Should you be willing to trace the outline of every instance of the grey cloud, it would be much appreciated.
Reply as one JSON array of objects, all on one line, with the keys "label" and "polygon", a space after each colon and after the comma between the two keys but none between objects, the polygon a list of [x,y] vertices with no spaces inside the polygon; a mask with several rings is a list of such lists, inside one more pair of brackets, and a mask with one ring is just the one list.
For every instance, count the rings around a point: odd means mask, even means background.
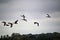
[{"label": "grey cloud", "polygon": [[22,0],[22,3],[23,4],[22,8],[24,11],[35,12],[56,12],[60,11],[60,0],[37,0],[33,1],[24,1],[24,4]]},{"label": "grey cloud", "polygon": [[0,3],[6,3],[11,0],[0,0]]},{"label": "grey cloud", "polygon": [[[25,0],[8,0],[8,1],[12,1],[10,3],[5,4],[4,5],[0,7],[0,17],[1,19],[6,19],[2,17],[6,17],[9,16],[11,14],[12,17],[11,18],[13,17],[13,15],[16,16],[15,14],[19,13],[19,12],[23,12],[24,14],[25,12],[29,12],[30,13],[33,12],[32,14],[34,15],[36,15],[36,14],[40,16],[39,14],[41,14],[41,12],[44,12],[44,13],[47,12],[48,13],[48,12],[57,12],[60,11],[60,4],[59,3],[60,3],[60,1],[59,0],[34,0],[32,1],[32,0],[29,0],[29,1],[27,0],[25,1]],[[4,0],[0,0],[0,1],[7,2],[7,0],[5,1]],[[7,14],[6,16],[5,14]],[[34,13],[34,12],[36,12]],[[11,4],[10,3],[11,3]],[[27,14],[27,13],[26,14]],[[38,13],[38,14],[37,13]],[[54,13],[55,14],[55,13]],[[13,15],[12,14],[13,14]],[[57,14],[58,15],[58,14]],[[5,16],[4,15],[5,15]]]},{"label": "grey cloud", "polygon": [[[51,12],[60,11],[60,4],[59,5],[60,1],[59,0],[30,0],[29,1],[27,0],[25,1],[25,0],[11,0],[11,2],[16,2],[14,3],[14,6],[12,5],[13,7],[11,9],[14,7],[17,6],[19,10],[19,9],[22,11],[24,10],[24,11],[30,11],[31,12],[32,11],[32,12],[39,12],[42,11],[42,12],[49,12],[50,10]],[[17,3],[20,2],[19,4]],[[10,4],[8,5],[9,6]],[[19,7],[18,6],[19,5]],[[17,4],[18,4],[18,5]],[[15,10],[15,9],[14,10]],[[22,9],[22,10],[21,10]]]}]

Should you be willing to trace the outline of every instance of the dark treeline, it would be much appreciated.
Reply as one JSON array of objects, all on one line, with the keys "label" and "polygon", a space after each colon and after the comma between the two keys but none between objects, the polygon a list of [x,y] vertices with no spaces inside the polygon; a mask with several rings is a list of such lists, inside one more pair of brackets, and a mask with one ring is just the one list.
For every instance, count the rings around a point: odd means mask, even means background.
[{"label": "dark treeline", "polygon": [[11,36],[7,35],[2,36],[2,34],[0,40],[60,40],[60,33],[56,32],[53,33],[49,33],[43,34],[45,33],[39,34],[33,34],[35,35],[31,34],[27,34],[21,35],[18,33],[13,33]]}]

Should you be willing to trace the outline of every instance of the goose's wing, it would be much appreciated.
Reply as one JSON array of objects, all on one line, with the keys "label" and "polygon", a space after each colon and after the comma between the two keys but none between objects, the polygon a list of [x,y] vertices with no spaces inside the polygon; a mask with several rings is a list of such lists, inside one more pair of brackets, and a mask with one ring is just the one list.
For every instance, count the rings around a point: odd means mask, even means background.
[{"label": "goose's wing", "polygon": [[12,23],[10,27],[11,27],[12,29],[13,25]]},{"label": "goose's wing", "polygon": [[4,20],[2,23],[6,23]]},{"label": "goose's wing", "polygon": [[37,22],[34,22],[34,24],[37,24]]},{"label": "goose's wing", "polygon": [[39,23],[37,23],[37,26],[39,26]]},{"label": "goose's wing", "polygon": [[5,27],[6,23],[5,21],[1,22],[5,24],[4,25]]},{"label": "goose's wing", "polygon": [[17,23],[18,21],[17,19],[14,23],[15,24],[19,24]]}]

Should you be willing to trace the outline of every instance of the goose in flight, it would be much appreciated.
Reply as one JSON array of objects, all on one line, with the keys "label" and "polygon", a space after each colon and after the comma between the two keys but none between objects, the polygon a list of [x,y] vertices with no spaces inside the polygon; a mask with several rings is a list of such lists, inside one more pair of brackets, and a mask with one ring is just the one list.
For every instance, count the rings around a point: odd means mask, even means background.
[{"label": "goose in flight", "polygon": [[36,23],[38,27],[39,25],[39,23],[38,22],[34,22],[35,25]]},{"label": "goose in flight", "polygon": [[5,21],[1,22],[4,23],[4,26],[9,26],[8,23],[7,25]]},{"label": "goose in flight", "polygon": [[17,23],[18,21],[17,19],[14,23],[15,24],[19,24]]},{"label": "goose in flight", "polygon": [[51,17],[48,13],[46,17],[50,18]]},{"label": "goose in flight", "polygon": [[6,22],[5,21],[1,22],[5,24],[3,25],[6,26]]},{"label": "goose in flight", "polygon": [[13,27],[13,23],[7,23],[10,24],[11,29]]},{"label": "goose in flight", "polygon": [[27,19],[21,19],[23,20],[27,22]]},{"label": "goose in flight", "polygon": [[21,15],[21,18],[22,16],[25,20],[25,15]]}]

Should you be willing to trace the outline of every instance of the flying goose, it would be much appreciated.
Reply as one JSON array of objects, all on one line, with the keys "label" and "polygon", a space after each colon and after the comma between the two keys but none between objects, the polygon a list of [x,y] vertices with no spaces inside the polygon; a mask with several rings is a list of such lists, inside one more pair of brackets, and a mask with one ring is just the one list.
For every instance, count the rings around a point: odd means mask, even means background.
[{"label": "flying goose", "polygon": [[34,22],[35,25],[36,23],[38,27],[39,25],[39,23],[38,22]]},{"label": "flying goose", "polygon": [[11,22],[7,23],[10,24],[11,29],[13,27],[13,23],[9,23]]},{"label": "flying goose", "polygon": [[19,24],[17,23],[18,21],[17,19],[14,23],[15,24]]},{"label": "flying goose", "polygon": [[23,20],[27,22],[27,19],[21,19]]},{"label": "flying goose", "polygon": [[22,16],[25,20],[25,15],[21,15],[21,18]]},{"label": "flying goose", "polygon": [[46,17],[50,18],[51,17],[48,13]]},{"label": "flying goose", "polygon": [[6,22],[5,21],[1,22],[5,24],[3,25],[6,26]]}]

